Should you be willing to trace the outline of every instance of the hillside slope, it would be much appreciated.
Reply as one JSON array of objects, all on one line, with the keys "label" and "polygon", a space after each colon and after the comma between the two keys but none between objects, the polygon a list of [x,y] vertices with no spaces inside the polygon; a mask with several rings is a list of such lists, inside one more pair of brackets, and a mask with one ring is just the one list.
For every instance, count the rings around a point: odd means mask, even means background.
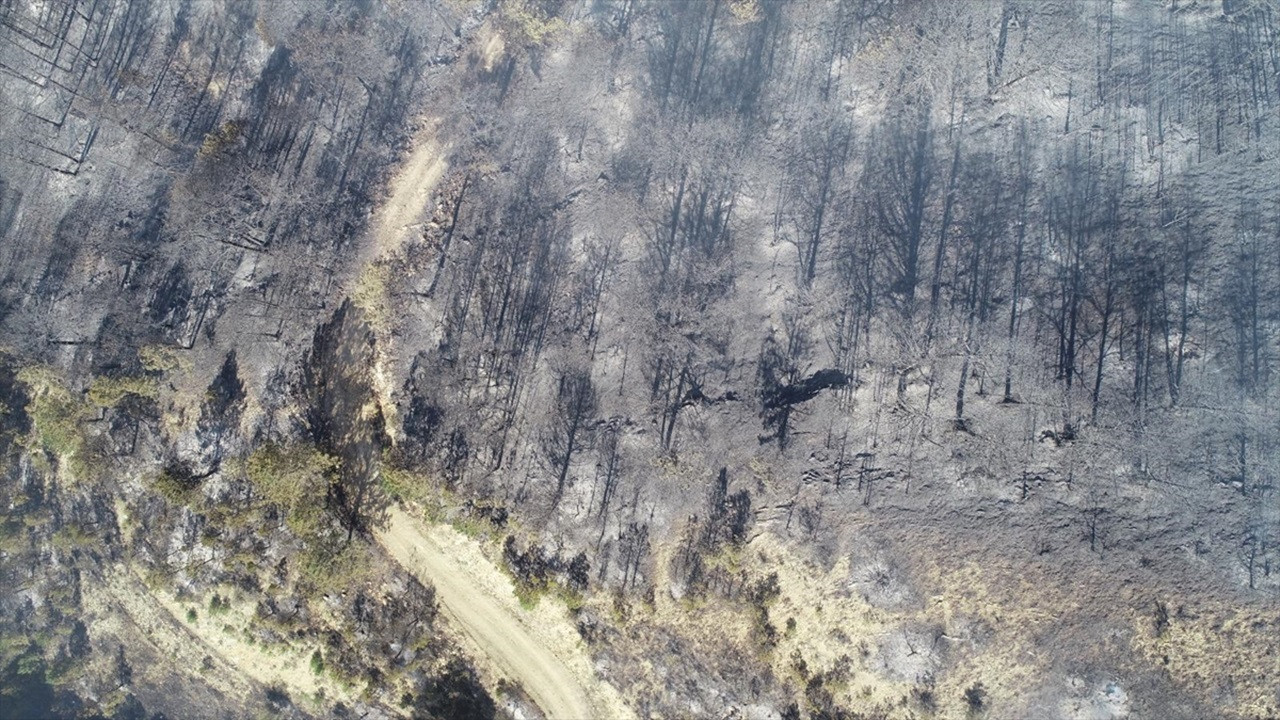
[{"label": "hillside slope", "polygon": [[[526,0],[331,3],[59,0],[0,6],[0,588],[2,700],[36,716],[177,714],[197,703],[213,717],[252,714],[437,717],[608,714],[660,717],[1269,717],[1280,714],[1280,660],[1270,639],[1280,622],[1280,503],[1280,191],[1280,11],[1271,0],[950,1]],[[509,574],[481,599],[456,571],[464,550]],[[279,679],[246,671],[200,645],[284,659]],[[405,520],[403,506],[474,539],[445,548]],[[556,617],[554,634],[511,632],[530,616]],[[123,603],[120,577],[148,592]],[[192,632],[200,642],[157,662]],[[154,619],[162,644],[134,630]]]}]

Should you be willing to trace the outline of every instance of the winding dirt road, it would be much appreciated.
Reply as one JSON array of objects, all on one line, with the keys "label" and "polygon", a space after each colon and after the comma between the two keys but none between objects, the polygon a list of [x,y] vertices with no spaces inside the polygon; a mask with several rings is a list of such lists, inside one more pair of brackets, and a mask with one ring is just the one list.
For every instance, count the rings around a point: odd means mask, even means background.
[{"label": "winding dirt road", "polygon": [[[396,561],[426,584],[432,585],[447,618],[461,633],[475,660],[496,676],[517,683],[552,720],[609,720],[635,717],[614,688],[601,680],[571,620],[557,602],[545,601],[531,611],[520,608],[510,581],[482,552],[479,544],[446,525],[425,525],[397,506],[389,511],[389,522],[375,533],[378,540]],[[433,191],[448,169],[448,147],[436,140],[437,120],[424,120],[411,150],[391,180],[385,201],[376,211],[357,266],[363,270],[398,253],[426,216]],[[382,383],[383,408],[393,408],[389,389]],[[360,443],[363,452],[376,452],[374,442]],[[379,351],[386,352],[391,338],[380,338]],[[384,363],[375,360],[375,377]]]},{"label": "winding dirt road", "polygon": [[370,228],[371,242],[366,243],[361,264],[388,257],[396,253],[420,226],[429,205],[435,187],[443,177],[448,168],[448,146],[441,146],[435,136],[436,120],[424,120],[422,129],[418,131],[413,147],[389,182],[387,199],[375,211]]},{"label": "winding dirt road", "polygon": [[424,582],[435,587],[437,598],[447,617],[500,674],[519,684],[547,716],[556,720],[591,720],[630,716],[614,691],[595,676],[589,659],[576,638],[566,637],[567,619],[544,602],[532,612],[519,608],[509,580],[481,553],[478,544],[448,526],[425,526],[400,508],[391,509],[388,524],[377,533],[378,540],[397,561]]}]

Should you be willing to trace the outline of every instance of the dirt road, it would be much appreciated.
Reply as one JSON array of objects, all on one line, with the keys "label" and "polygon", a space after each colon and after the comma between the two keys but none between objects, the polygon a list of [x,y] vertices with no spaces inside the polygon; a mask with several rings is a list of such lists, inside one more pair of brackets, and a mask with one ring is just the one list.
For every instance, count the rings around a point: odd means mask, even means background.
[{"label": "dirt road", "polygon": [[436,121],[426,120],[415,138],[413,147],[389,182],[386,201],[375,211],[370,228],[371,241],[366,243],[361,260],[365,263],[392,256],[415,231],[427,213],[430,199],[436,185],[443,177],[448,168],[448,147],[439,145],[435,136]]},{"label": "dirt road", "polygon": [[388,525],[378,533],[378,541],[409,571],[436,588],[437,598],[449,620],[466,635],[482,662],[487,659],[498,674],[518,683],[550,718],[557,720],[592,720],[632,716],[615,692],[596,677],[590,661],[564,612],[548,599],[532,611],[522,609],[515,598],[510,581],[480,552],[479,544],[447,526],[426,526],[398,507],[390,511]]},{"label": "dirt road", "polygon": [[[399,508],[391,509],[387,526],[377,532],[378,540],[398,562],[424,582],[435,587],[438,601],[453,626],[462,632],[475,660],[497,677],[503,677],[521,686],[548,717],[554,720],[604,720],[635,717],[614,689],[600,680],[571,620],[557,602],[545,601],[531,611],[520,608],[508,578],[484,556],[478,543],[445,525],[426,526]],[[435,121],[424,121],[412,148],[389,184],[387,198],[374,215],[359,265],[363,269],[396,254],[415,231],[427,213],[432,192],[447,170],[448,147],[437,142]],[[376,381],[385,413],[394,407],[388,385]],[[386,354],[391,338],[379,338],[378,351]],[[374,443],[362,442],[359,449],[373,455]],[[380,357],[373,362],[375,379],[384,363]]]}]

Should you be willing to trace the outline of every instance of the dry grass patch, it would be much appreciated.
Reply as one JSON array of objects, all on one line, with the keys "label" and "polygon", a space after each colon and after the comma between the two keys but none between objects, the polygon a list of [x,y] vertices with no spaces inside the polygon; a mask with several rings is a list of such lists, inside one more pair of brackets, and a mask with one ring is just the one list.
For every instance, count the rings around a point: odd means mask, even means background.
[{"label": "dry grass patch", "polygon": [[849,558],[842,558],[826,570],[794,553],[776,536],[766,533],[751,543],[744,557],[752,575],[764,572],[777,573],[780,593],[771,610],[772,621],[780,630],[778,645],[771,655],[771,664],[779,677],[791,677],[802,686],[807,677],[846,665],[851,669],[847,678],[827,687],[838,706],[861,710],[876,708],[892,717],[908,717],[912,713],[903,703],[909,699],[915,683],[888,677],[877,668],[878,646],[916,617],[914,612],[899,613],[876,608],[848,590],[850,567]]},{"label": "dry grass patch", "polygon": [[1219,703],[1224,696],[1233,699],[1236,713],[1243,717],[1280,717],[1280,651],[1275,640],[1280,633],[1280,608],[1236,608],[1219,601],[1198,604],[1194,609],[1178,609],[1164,617],[1163,622],[1155,622],[1151,613],[1133,613],[1134,630],[1132,646],[1155,665],[1165,668],[1179,684],[1188,688],[1211,706]]}]

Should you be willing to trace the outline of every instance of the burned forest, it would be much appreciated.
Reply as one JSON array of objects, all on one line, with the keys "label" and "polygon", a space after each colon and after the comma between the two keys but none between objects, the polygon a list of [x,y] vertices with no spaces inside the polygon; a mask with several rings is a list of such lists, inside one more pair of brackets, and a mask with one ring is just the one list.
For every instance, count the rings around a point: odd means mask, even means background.
[{"label": "burned forest", "polygon": [[1280,717],[1280,48],[1280,3],[1253,0],[0,0],[0,718],[333,718],[1172,719]]}]

